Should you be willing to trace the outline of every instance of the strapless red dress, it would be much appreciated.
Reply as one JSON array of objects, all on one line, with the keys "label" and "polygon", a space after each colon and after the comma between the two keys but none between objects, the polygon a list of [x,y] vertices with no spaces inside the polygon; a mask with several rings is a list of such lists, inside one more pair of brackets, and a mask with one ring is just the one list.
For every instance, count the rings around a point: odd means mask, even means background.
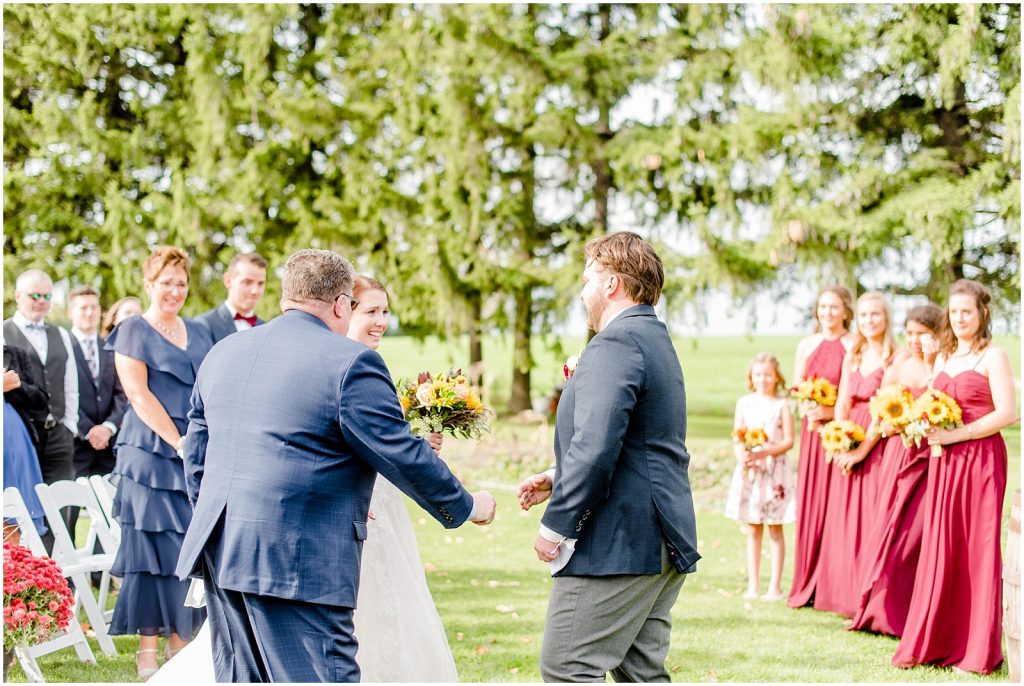
[{"label": "strapless red dress", "polygon": [[[990,673],[1002,663],[1001,593],[1001,518],[1007,478],[1007,449],[1001,434],[945,446],[941,457],[930,459],[925,490],[921,549],[906,624],[892,663],[904,667],[927,663],[958,668],[984,674]],[[965,424],[994,411],[988,378],[971,369],[951,377],[943,372],[936,377],[934,386],[953,397],[962,409]]]},{"label": "strapless red dress", "polygon": [[[899,436],[887,438],[881,459],[882,464],[892,476],[891,487],[883,495],[881,523],[866,548],[860,590],[860,603],[850,628],[898,636],[902,635],[908,613],[920,551],[923,525],[923,504],[929,459],[929,447],[926,443],[918,447],[906,447]],[[909,389],[916,398],[924,389]]]},{"label": "strapless red dress", "polygon": [[[861,565],[868,539],[875,528],[884,473],[881,462],[881,444],[876,444],[865,459],[857,465],[849,475],[844,476],[834,463],[829,467],[834,473],[828,499],[820,557],[818,587],[814,601],[815,609],[830,611],[851,617],[856,613],[860,598],[859,587]],[[880,367],[866,377],[858,370],[852,371],[849,381],[852,404],[847,418],[867,430],[870,423],[869,400],[880,387],[884,369]]]},{"label": "strapless red dress", "polygon": [[[808,431],[807,420],[803,418],[801,427],[798,468],[796,529],[795,534],[793,580],[787,604],[792,607],[801,607],[813,602],[817,583],[819,558],[825,515],[825,507],[834,471],[824,462],[824,451],[817,431]],[[823,340],[808,357],[804,378],[822,377],[839,387],[843,360],[846,350],[840,338],[831,341]]]}]

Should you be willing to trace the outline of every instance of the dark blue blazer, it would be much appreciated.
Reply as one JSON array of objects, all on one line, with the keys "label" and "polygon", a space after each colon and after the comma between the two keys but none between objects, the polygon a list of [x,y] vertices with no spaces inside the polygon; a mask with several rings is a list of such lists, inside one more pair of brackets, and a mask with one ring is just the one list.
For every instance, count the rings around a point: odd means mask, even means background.
[{"label": "dark blue blazer", "polygon": [[372,488],[378,472],[400,488],[446,527],[459,527],[470,515],[473,499],[423,439],[411,435],[389,373],[379,353],[331,331],[320,318],[292,309],[269,323],[227,338],[215,345],[201,366],[193,392],[184,452],[187,491],[195,510],[182,547],[176,572],[181,579],[203,573],[199,564],[204,550],[211,555],[219,588],[314,603],[355,608],[362,548]]},{"label": "dark blue blazer", "polygon": [[[237,332],[232,315],[225,304],[223,303],[217,307],[194,317],[193,320],[203,325],[209,331],[214,343],[219,342],[230,335]],[[264,320],[257,317],[257,326],[265,323]]]},{"label": "dark blue blazer", "polygon": [[542,519],[543,525],[566,537],[578,539],[571,560],[556,576],[648,575],[661,573],[663,542],[668,544],[676,568],[685,572],[693,571],[698,558],[695,517],[688,475],[689,456],[686,447],[686,398],[679,360],[667,330],[650,305],[637,305],[623,312],[588,343],[571,378],[565,386],[557,408],[555,435],[556,471],[551,498]]},{"label": "dark blue blazer", "polygon": [[86,436],[93,427],[108,421],[120,429],[123,418],[128,407],[128,403],[115,369],[113,351],[105,349],[106,340],[98,335],[99,377],[95,383],[88,369],[84,353],[76,336],[71,334],[71,343],[77,366],[79,393],[78,435],[75,444],[75,462],[76,468],[87,466],[97,459],[106,460],[108,467],[113,468],[113,439],[109,447],[102,451],[95,451],[87,441]]}]

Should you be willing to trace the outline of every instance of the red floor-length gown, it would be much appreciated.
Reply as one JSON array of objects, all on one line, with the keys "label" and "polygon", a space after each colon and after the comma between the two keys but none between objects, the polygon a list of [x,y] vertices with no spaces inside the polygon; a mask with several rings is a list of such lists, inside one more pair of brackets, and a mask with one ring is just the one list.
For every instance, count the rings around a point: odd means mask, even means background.
[{"label": "red floor-length gown", "polygon": [[[801,429],[798,467],[796,532],[795,536],[793,581],[788,601],[790,607],[801,607],[813,602],[818,576],[818,567],[825,515],[825,506],[834,471],[826,464],[819,434],[808,429],[806,417]],[[817,377],[825,378],[837,387],[840,381],[843,360],[846,350],[841,339],[823,340],[808,357],[804,379]],[[796,379],[793,383],[799,383],[802,379]]]},{"label": "red floor-length gown", "polygon": [[[860,597],[860,573],[867,543],[874,531],[880,512],[879,504],[884,490],[882,480],[886,473],[880,458],[883,444],[876,444],[864,460],[855,466],[849,475],[843,475],[836,462],[829,465],[834,474],[828,496],[820,556],[818,586],[814,602],[815,609],[830,611],[852,618],[858,608]],[[854,370],[849,380],[851,403],[848,418],[866,430],[870,423],[869,401],[881,385],[884,368],[880,367],[871,374],[863,376],[859,370]]]},{"label": "red floor-length gown", "polygon": [[[850,629],[877,632],[897,636],[902,635],[908,613],[920,551],[923,523],[923,501],[929,461],[929,445],[906,447],[898,435],[887,439],[881,458],[882,465],[892,465],[893,482],[886,501],[880,504],[884,514],[866,550],[867,555],[864,559],[860,588],[860,603]],[[922,387],[910,391],[916,398],[924,391]]]},{"label": "red floor-length gown", "polygon": [[[1002,661],[1001,604],[1002,600],[1000,530],[1007,475],[1007,449],[1001,433],[988,437],[945,446],[940,457],[930,459],[924,499],[923,530],[920,556],[905,629],[892,663],[904,667],[928,663],[985,674],[992,672]],[[963,410],[963,421],[967,424],[995,410],[987,378],[975,370],[968,370],[951,377],[943,371],[935,378],[934,387],[952,396]]]}]

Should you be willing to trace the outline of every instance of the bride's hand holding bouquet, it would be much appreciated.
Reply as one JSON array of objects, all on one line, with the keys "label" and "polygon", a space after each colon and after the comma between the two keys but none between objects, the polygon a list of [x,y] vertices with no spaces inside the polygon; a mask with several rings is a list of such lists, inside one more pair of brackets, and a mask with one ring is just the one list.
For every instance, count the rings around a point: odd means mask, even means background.
[{"label": "bride's hand holding bouquet", "polygon": [[434,375],[428,372],[420,373],[416,380],[403,380],[399,382],[398,389],[400,403],[414,433],[423,436],[447,433],[452,436],[478,439],[489,431],[489,419],[493,413],[483,404],[477,391],[469,386],[467,379],[460,369]]}]

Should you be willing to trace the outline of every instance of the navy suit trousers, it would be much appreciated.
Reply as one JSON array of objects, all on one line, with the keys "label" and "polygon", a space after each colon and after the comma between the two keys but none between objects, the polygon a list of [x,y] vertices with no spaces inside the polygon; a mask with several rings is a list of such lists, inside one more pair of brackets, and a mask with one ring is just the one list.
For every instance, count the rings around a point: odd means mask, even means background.
[{"label": "navy suit trousers", "polygon": [[355,639],[352,608],[317,604],[222,589],[211,582],[215,575],[210,555],[204,552],[206,600],[211,630],[216,680],[222,683],[256,683],[279,682],[308,683],[357,683],[360,679],[360,671],[356,661],[357,643]]}]

